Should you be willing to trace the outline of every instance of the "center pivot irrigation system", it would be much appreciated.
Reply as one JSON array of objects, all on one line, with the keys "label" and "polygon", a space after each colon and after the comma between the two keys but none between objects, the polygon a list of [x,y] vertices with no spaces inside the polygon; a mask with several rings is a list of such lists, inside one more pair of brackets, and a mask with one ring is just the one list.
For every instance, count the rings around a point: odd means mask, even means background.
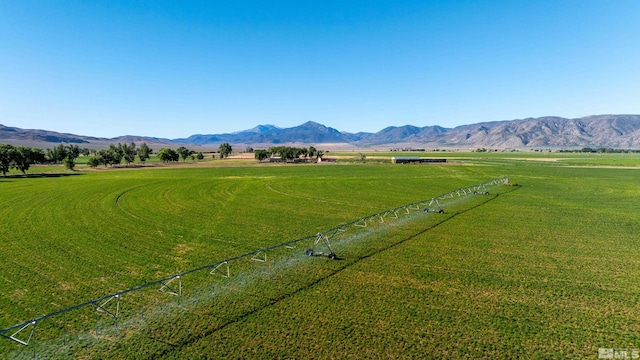
[{"label": "center pivot irrigation system", "polygon": [[[104,314],[114,319],[116,325],[121,315],[120,304],[124,295],[139,290],[155,286],[159,292],[178,297],[183,297],[182,278],[193,273],[208,270],[211,275],[217,274],[227,278],[231,276],[229,263],[243,259],[261,262],[267,262],[267,252],[280,248],[295,249],[297,243],[313,241],[313,245],[304,252],[308,256],[325,256],[332,260],[339,259],[331,245],[331,241],[351,229],[360,229],[382,224],[391,219],[397,219],[401,216],[418,212],[427,213],[444,213],[444,205],[450,203],[448,200],[460,198],[470,195],[489,195],[488,187],[499,185],[509,185],[508,176],[491,180],[481,184],[458,189],[433,198],[412,203],[361,218],[313,235],[257,250],[193,269],[92,300],[45,315],[5,328],[0,330],[0,337],[4,338],[24,346],[28,346],[34,338],[37,324],[47,319],[87,307],[94,308],[95,312]],[[323,246],[326,251],[319,251]]]},{"label": "center pivot irrigation system", "polygon": [[[333,260],[338,259],[332,248],[330,240],[338,235],[345,233],[351,227],[366,227],[372,223],[385,223],[385,219],[398,219],[399,215],[412,213],[414,211],[419,211],[444,214],[444,210],[440,203],[449,199],[459,198],[469,194],[480,195],[489,195],[488,186],[502,184],[508,184],[508,177],[505,177],[492,180],[488,182],[451,191],[448,193],[426,200],[420,201],[364,217],[317,234],[312,247],[306,250],[306,256],[325,256]],[[316,251],[317,247],[322,244],[327,248],[328,252]]]}]

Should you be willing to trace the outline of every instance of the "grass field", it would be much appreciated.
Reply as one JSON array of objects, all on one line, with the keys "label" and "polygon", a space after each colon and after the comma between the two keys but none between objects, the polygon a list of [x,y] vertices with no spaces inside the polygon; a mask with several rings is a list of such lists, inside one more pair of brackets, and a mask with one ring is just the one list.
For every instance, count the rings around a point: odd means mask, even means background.
[{"label": "grass field", "polygon": [[[275,260],[259,269],[252,265],[231,278],[214,280],[218,290],[178,302],[170,299],[150,307],[136,321],[81,340],[40,340],[33,347],[40,356],[114,358],[307,358],[389,358],[442,357],[499,358],[597,357],[598,348],[640,348],[638,304],[639,282],[640,156],[626,154],[437,153],[452,159],[447,166],[409,166],[374,164],[251,166],[83,171],[57,176],[0,179],[2,261],[0,265],[0,327],[5,327],[91,299],[232,256],[315,233],[367,215],[505,175],[521,186],[506,187],[494,195],[458,205],[441,217],[425,216],[367,233],[364,240],[337,245],[342,261],[274,254]],[[10,358],[34,355],[7,340],[0,348]],[[64,315],[59,333],[65,334],[66,323],[96,321],[88,310],[78,317]]]}]

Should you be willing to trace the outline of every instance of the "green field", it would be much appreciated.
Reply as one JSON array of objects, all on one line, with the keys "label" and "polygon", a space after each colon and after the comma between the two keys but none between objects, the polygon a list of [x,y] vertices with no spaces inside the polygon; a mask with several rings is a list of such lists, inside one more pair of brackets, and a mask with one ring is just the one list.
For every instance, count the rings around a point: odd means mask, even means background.
[{"label": "green field", "polygon": [[[196,267],[322,231],[368,215],[505,175],[520,186],[503,187],[495,193],[455,204],[442,215],[417,216],[363,233],[362,238],[335,244],[340,261],[304,256],[304,249],[276,252],[263,264],[248,262],[232,267],[234,274],[229,280],[206,273],[184,283],[186,296],[177,299],[155,290],[122,298],[122,319],[117,328],[87,308],[39,325],[33,342],[26,348],[1,338],[0,350],[9,358],[51,357],[128,358],[402,358],[433,357],[506,358],[597,357],[598,348],[640,348],[640,316],[637,311],[640,282],[640,203],[640,156],[629,154],[493,153],[430,153],[422,156],[446,156],[451,162],[445,166],[366,164],[248,166],[81,171],[59,175],[33,168],[41,176],[0,178],[1,201],[0,328]],[[372,152],[367,159],[399,155]],[[216,291],[202,288],[210,282]]]}]

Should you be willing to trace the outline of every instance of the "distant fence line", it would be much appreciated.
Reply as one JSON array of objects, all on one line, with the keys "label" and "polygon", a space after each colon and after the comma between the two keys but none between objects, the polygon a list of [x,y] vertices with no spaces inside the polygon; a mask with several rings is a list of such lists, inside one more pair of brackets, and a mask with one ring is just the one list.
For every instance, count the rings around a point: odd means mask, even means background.
[{"label": "distant fence line", "polygon": [[[119,314],[120,297],[125,294],[153,286],[160,286],[159,290],[171,295],[182,296],[182,287],[181,278],[192,273],[210,269],[211,275],[217,272],[226,277],[230,277],[229,263],[246,258],[258,261],[267,261],[266,255],[268,251],[284,247],[290,247],[294,244],[315,239],[314,246],[305,253],[309,255],[326,255],[323,253],[314,251],[315,246],[321,243],[327,246],[330,251],[327,255],[331,258],[335,258],[329,242],[331,238],[340,233],[344,233],[350,226],[361,227],[366,227],[372,222],[384,223],[386,218],[397,218],[402,211],[408,214],[415,211],[444,213],[439,201],[472,194],[489,194],[485,186],[505,184],[509,183],[508,176],[491,180],[483,183],[462,188],[425,200],[419,201],[363,217],[319,233],[283,243],[263,248],[202,266],[140,285],[47,314],[0,330],[0,336],[25,346],[29,345],[35,334],[36,325],[41,321],[82,308],[92,306],[96,311],[101,312],[113,317],[117,321]],[[172,283],[177,280],[177,284]]]}]

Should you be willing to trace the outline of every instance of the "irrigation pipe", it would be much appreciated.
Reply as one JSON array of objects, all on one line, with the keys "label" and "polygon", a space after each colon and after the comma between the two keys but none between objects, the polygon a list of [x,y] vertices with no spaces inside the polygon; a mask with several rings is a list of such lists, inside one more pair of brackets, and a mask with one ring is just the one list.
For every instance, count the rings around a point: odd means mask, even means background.
[{"label": "irrigation pipe", "polygon": [[[222,265],[245,258],[253,258],[257,255],[282,247],[291,247],[291,245],[325,236],[331,237],[346,230],[349,226],[361,226],[374,219],[383,219],[393,213],[396,218],[399,212],[404,210],[408,213],[412,210],[418,210],[422,208],[426,212],[434,203],[439,208],[439,202],[454,198],[472,194],[488,194],[487,186],[509,184],[508,176],[491,180],[484,183],[457,189],[430,199],[415,202],[367,216],[332,228],[317,234],[266,247],[202,266],[140,285],[79,304],[28,320],[0,330],[0,336],[27,346],[34,335],[35,327],[40,321],[78,309],[89,306],[94,306],[99,311],[105,312],[117,319],[118,311],[114,313],[108,311],[105,307],[112,299],[118,299],[125,294],[153,286],[160,286],[167,287],[168,283],[183,276],[208,269],[216,269]],[[31,327],[29,338],[25,340],[17,337],[20,332]],[[172,293],[180,296],[181,294]]]}]

